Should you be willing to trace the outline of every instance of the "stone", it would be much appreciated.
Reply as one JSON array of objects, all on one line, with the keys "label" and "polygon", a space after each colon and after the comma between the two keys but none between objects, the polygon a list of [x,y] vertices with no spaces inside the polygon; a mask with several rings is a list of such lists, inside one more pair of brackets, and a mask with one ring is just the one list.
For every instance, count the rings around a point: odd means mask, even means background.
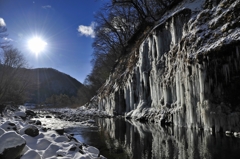
[{"label": "stone", "polygon": [[55,129],[55,130],[59,135],[63,135],[64,133],[64,129]]},{"label": "stone", "polygon": [[33,125],[30,124],[20,130],[20,134],[26,134],[32,137],[34,137],[38,135],[39,135],[39,131],[37,127]]},{"label": "stone", "polygon": [[31,150],[27,151],[22,157],[21,155],[21,159],[41,159],[41,155],[40,157],[39,153],[37,153],[37,152],[33,150]]},{"label": "stone", "polygon": [[20,155],[26,144],[26,143],[25,139],[20,136],[20,135],[13,131],[9,131],[11,132],[7,132],[0,137],[0,158],[3,159],[14,159],[20,156]]},{"label": "stone", "polygon": [[27,110],[25,111],[26,115],[31,116],[36,116],[36,113],[30,110]]},{"label": "stone", "polygon": [[25,120],[26,118],[26,113],[19,111],[17,111],[17,113],[16,111],[14,115],[19,117]]}]

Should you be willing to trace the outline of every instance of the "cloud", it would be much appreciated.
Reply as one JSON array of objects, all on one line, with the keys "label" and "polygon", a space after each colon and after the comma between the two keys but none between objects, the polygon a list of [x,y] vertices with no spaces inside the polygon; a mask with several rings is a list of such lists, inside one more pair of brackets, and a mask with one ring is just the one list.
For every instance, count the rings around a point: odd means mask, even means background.
[{"label": "cloud", "polygon": [[95,35],[94,29],[97,24],[94,22],[92,22],[90,26],[79,25],[78,29],[78,33],[79,31],[81,35],[84,35],[88,37],[89,35],[92,39],[93,37],[94,39]]},{"label": "cloud", "polygon": [[50,5],[46,5],[41,7],[44,9],[51,9],[53,7]]},{"label": "cloud", "polygon": [[5,37],[2,39],[9,42],[14,40],[13,39]]},{"label": "cloud", "polygon": [[6,24],[3,18],[0,18],[0,26],[6,26]]}]

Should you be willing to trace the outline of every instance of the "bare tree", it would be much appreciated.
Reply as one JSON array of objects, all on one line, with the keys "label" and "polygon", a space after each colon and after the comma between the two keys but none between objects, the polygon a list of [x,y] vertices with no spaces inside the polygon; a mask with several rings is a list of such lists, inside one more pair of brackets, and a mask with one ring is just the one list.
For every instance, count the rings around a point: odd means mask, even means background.
[{"label": "bare tree", "polygon": [[26,88],[29,86],[29,82],[23,78],[24,74],[26,70],[24,69],[27,65],[27,64],[23,56],[18,50],[11,47],[7,47],[9,48],[5,49],[0,58],[1,59],[0,68],[0,103],[8,102],[11,101],[19,103],[23,100]]},{"label": "bare tree", "polygon": [[92,45],[94,49],[92,62],[93,68],[91,72],[85,80],[85,84],[93,96],[107,78],[120,57],[127,53],[127,48],[131,45],[140,44],[136,41],[141,41],[142,36],[141,35],[145,32],[146,28],[150,28],[162,17],[165,12],[176,4],[183,0],[111,0],[111,2],[107,3],[103,9],[98,13],[96,17],[96,21],[98,25],[95,30],[96,36]]}]

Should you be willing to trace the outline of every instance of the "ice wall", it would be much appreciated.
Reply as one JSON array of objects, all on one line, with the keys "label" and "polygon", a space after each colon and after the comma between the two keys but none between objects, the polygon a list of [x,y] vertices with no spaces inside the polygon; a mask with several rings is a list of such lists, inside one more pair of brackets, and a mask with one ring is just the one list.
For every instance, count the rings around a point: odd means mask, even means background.
[{"label": "ice wall", "polygon": [[[122,115],[140,120],[150,120],[155,122],[168,123],[172,123],[179,126],[192,127],[214,131],[223,131],[227,130],[236,131],[240,131],[240,83],[240,62],[239,51],[240,29],[238,28],[240,20],[240,0],[230,1],[225,0],[219,1],[196,1],[186,0],[174,9],[166,13],[153,30],[149,34],[140,47],[128,55],[129,61],[133,61],[133,57],[138,59],[133,67],[126,67],[125,72],[117,71],[110,75],[104,86],[100,89],[99,93],[95,98],[99,109],[107,111],[111,115]],[[120,62],[118,68],[122,67]]]}]

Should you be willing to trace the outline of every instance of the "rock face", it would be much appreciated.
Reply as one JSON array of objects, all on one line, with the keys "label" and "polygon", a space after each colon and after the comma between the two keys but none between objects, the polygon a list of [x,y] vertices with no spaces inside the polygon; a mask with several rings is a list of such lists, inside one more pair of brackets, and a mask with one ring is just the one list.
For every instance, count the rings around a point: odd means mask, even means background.
[{"label": "rock face", "polygon": [[139,47],[127,54],[128,58],[124,57],[127,61],[121,58],[118,65],[104,85],[99,91],[98,95],[94,97],[91,104],[96,105],[97,103],[99,109],[107,111],[110,115],[120,114],[132,118],[140,119],[145,118],[157,122],[168,122],[179,126],[203,128],[218,132],[228,130],[235,131],[239,131],[240,127],[240,86],[239,82],[240,78],[240,57],[239,53],[240,35],[240,29],[236,26],[240,26],[240,0],[207,1],[203,0],[186,0],[168,12],[167,12]]}]

